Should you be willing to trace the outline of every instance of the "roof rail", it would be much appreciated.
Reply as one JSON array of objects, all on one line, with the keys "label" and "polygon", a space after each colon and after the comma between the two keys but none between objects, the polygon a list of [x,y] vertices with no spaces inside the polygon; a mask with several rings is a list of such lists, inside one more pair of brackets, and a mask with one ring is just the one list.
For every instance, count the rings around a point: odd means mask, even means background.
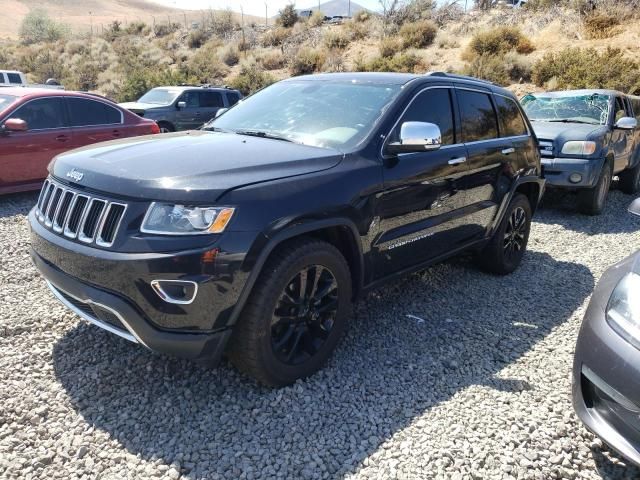
[{"label": "roof rail", "polygon": [[432,72],[428,72],[424,75],[428,76],[443,77],[455,79],[467,80],[494,85],[498,85],[495,83],[490,81],[469,76],[465,75],[449,73],[440,71],[434,71]]}]

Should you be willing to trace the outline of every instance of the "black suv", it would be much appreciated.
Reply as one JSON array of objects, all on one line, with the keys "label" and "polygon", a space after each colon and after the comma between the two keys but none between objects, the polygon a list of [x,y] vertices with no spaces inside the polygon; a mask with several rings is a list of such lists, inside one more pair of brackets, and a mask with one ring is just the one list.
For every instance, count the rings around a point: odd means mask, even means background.
[{"label": "black suv", "polygon": [[512,94],[488,82],[441,73],[424,75],[348,73],[293,78],[268,87],[196,131],[115,141],[57,156],[37,203],[29,215],[33,260],[58,299],[89,322],[156,351],[174,354],[215,365],[225,352],[239,369],[272,386],[286,385],[319,369],[334,349],[347,324],[353,299],[384,282],[470,249],[477,254],[478,262],[491,273],[508,274],[517,268],[527,245],[532,215],[543,192],[539,151],[530,125]]}]

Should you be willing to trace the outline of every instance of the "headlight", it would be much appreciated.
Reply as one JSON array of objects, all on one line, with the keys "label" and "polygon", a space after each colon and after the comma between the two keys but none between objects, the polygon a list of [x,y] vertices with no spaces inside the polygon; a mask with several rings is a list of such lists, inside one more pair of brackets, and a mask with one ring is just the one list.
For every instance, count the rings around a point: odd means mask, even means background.
[{"label": "headlight", "polygon": [[202,207],[160,203],[153,203],[149,208],[142,223],[141,232],[148,233],[174,235],[211,234],[223,232],[230,220],[234,212],[234,208],[222,207]]},{"label": "headlight", "polygon": [[616,332],[637,348],[640,348],[640,275],[633,273],[629,273],[618,283],[611,296],[607,308],[606,316],[609,324]]},{"label": "headlight", "polygon": [[591,141],[569,141],[564,144],[561,153],[565,154],[578,155],[592,155],[596,150],[596,143]]}]

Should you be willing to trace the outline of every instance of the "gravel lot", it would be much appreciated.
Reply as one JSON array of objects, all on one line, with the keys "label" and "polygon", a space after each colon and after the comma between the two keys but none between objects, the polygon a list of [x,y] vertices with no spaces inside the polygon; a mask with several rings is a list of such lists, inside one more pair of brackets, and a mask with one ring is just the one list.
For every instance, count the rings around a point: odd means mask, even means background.
[{"label": "gravel lot", "polygon": [[537,216],[524,266],[511,277],[497,278],[476,271],[466,259],[452,261],[375,292],[357,305],[349,334],[326,369],[309,380],[281,390],[260,389],[226,364],[210,372],[184,361],[158,356],[81,321],[54,300],[29,260],[26,214],[36,199],[35,193],[0,198],[0,296],[0,478],[8,478],[266,478],[533,478],[639,478],[640,471],[626,465],[580,425],[570,404],[570,375],[575,338],[591,292],[604,269],[640,247],[640,221],[625,212],[632,198],[613,191],[605,215],[593,218],[578,215],[569,208],[570,197],[553,198]]}]

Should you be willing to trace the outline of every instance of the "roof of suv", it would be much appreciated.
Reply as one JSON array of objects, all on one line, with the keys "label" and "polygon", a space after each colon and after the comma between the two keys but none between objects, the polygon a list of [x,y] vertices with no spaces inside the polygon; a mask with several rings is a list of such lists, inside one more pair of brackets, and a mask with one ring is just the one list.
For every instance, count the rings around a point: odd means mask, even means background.
[{"label": "roof of suv", "polygon": [[157,86],[152,89],[164,89],[179,90],[183,91],[188,90],[213,90],[226,91],[237,92],[238,90],[225,86],[201,85],[175,85],[171,86],[168,85],[164,86]]}]

